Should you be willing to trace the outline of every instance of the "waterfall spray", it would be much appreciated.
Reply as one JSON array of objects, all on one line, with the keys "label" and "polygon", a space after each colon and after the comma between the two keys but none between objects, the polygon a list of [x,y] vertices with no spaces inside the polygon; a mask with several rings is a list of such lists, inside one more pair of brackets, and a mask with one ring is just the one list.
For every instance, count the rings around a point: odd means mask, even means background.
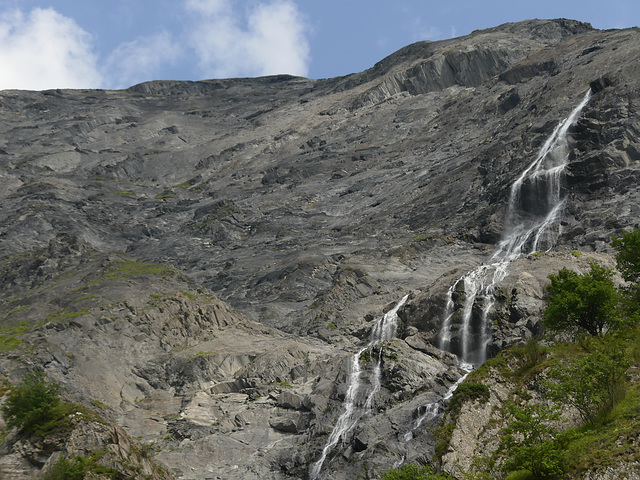
[{"label": "waterfall spray", "polygon": [[[541,249],[550,250],[561,233],[559,221],[564,204],[561,192],[561,186],[569,155],[568,130],[577,121],[582,110],[591,98],[589,90],[579,104],[568,117],[558,124],[533,161],[514,182],[511,187],[503,237],[488,262],[465,274],[448,290],[444,316],[438,339],[439,348],[449,351],[451,347],[451,325],[454,312],[453,293],[460,280],[464,284],[465,298],[460,329],[461,345],[458,352],[463,362],[481,365],[486,359],[486,352],[491,339],[488,317],[495,302],[494,294],[496,285],[506,278],[509,264],[524,253],[533,253]],[[472,320],[474,308],[481,301],[479,324],[476,332],[472,332]]]},{"label": "waterfall spray", "polygon": [[371,388],[363,406],[359,406],[356,401],[361,386],[360,381],[361,374],[360,355],[374,346],[390,340],[395,336],[397,325],[397,312],[407,301],[409,295],[405,295],[401,300],[376,323],[372,329],[369,342],[366,346],[353,355],[351,362],[351,369],[347,380],[348,388],[343,402],[344,410],[338,419],[324,447],[320,459],[312,466],[309,477],[313,480],[317,479],[325,460],[341,438],[344,440],[346,436],[355,426],[360,418],[371,409],[375,396],[381,388],[381,372],[382,348],[380,348],[377,363],[370,377]]}]

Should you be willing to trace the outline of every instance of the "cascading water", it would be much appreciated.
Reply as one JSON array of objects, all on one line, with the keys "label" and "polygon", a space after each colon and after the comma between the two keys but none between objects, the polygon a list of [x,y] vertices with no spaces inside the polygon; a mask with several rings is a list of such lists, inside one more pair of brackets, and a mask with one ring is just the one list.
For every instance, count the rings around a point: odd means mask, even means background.
[{"label": "cascading water", "polygon": [[[406,442],[413,438],[413,432],[425,422],[435,418],[473,367],[485,361],[487,347],[491,340],[488,318],[495,302],[494,292],[496,285],[506,277],[509,264],[525,252],[529,253],[552,248],[560,234],[558,222],[564,202],[561,193],[561,184],[569,153],[568,130],[577,120],[580,113],[590,99],[590,90],[569,116],[558,125],[542,147],[535,159],[512,185],[510,194],[503,238],[488,262],[462,276],[448,290],[444,316],[438,338],[438,346],[443,350],[449,351],[456,350],[462,361],[462,368],[467,371],[448,391],[441,401],[422,406],[423,411],[403,437]],[[369,343],[352,357],[350,372],[347,379],[348,387],[343,404],[344,409],[331,433],[320,458],[310,469],[310,479],[316,480],[328,455],[340,440],[345,438],[363,415],[371,409],[375,396],[381,388],[381,348],[378,354],[377,362],[370,377],[370,389],[362,407],[356,403],[361,384],[360,356],[368,349],[394,337],[396,328],[397,311],[408,300],[406,296],[373,327]],[[465,298],[461,313],[460,344],[456,349],[452,348],[452,329],[456,314],[454,296],[461,282],[464,287]],[[476,326],[471,320],[480,302],[482,306],[479,311],[480,320]]]},{"label": "cascading water", "polygon": [[460,384],[465,380],[472,369],[472,366],[468,364],[462,364],[461,367],[466,373],[457,380],[449,389],[440,401],[427,404],[420,408],[425,411],[419,416],[413,424],[410,430],[404,434],[403,439],[406,442],[410,441],[413,437],[413,432],[421,426],[426,421],[434,419],[444,408],[447,402],[449,401]]},{"label": "cascading water", "polygon": [[[463,362],[481,365],[486,359],[487,347],[491,340],[488,316],[495,302],[494,292],[496,285],[506,277],[509,264],[524,253],[533,253],[542,249],[548,250],[552,248],[560,234],[559,219],[564,203],[561,193],[561,185],[569,153],[568,130],[577,120],[582,110],[589,100],[591,94],[589,90],[580,103],[565,120],[558,124],[533,161],[512,185],[510,194],[503,238],[488,262],[462,276],[448,291],[444,316],[438,339],[439,348],[451,351],[451,329],[455,313],[453,297],[459,282],[463,281],[465,298],[461,316],[460,341],[457,351]],[[478,305],[482,305],[479,311],[479,321],[472,323],[474,311]]]},{"label": "cascading water", "polygon": [[348,387],[343,404],[345,409],[338,419],[323,449],[321,457],[312,467],[310,471],[310,478],[313,480],[317,479],[326,458],[341,438],[344,440],[345,436],[354,428],[360,418],[372,408],[374,398],[381,388],[381,365],[382,357],[380,348],[376,365],[370,377],[371,388],[367,395],[366,400],[362,407],[357,404],[357,396],[361,386],[360,379],[361,375],[360,358],[365,351],[377,345],[390,340],[395,336],[397,325],[397,312],[407,301],[409,295],[405,295],[400,301],[377,322],[372,329],[369,342],[366,346],[353,355],[351,362],[351,366],[347,381]]}]

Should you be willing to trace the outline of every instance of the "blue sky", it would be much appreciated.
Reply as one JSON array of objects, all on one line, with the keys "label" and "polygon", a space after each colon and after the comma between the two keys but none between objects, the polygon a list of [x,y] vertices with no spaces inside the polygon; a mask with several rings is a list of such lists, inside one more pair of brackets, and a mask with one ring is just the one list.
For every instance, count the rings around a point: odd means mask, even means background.
[{"label": "blue sky", "polygon": [[123,88],[144,81],[159,79],[193,80],[286,73],[314,78],[326,78],[364,70],[405,45],[421,40],[438,40],[467,34],[474,30],[531,18],[571,18],[587,22],[600,29],[632,27],[640,24],[640,2],[636,0],[552,0],[503,1],[457,0],[424,1],[412,0],[51,0],[0,0],[0,89],[99,88]]}]

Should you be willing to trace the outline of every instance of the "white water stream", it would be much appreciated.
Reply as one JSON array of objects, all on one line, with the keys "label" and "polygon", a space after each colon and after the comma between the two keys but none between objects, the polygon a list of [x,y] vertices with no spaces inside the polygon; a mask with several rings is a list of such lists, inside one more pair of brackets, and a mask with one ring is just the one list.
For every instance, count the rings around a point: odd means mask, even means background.
[{"label": "white water stream", "polygon": [[444,408],[446,404],[451,398],[458,387],[467,377],[474,367],[472,365],[463,363],[460,367],[467,372],[462,376],[449,388],[447,392],[440,401],[427,404],[423,406],[424,412],[421,416],[417,418],[408,432],[404,434],[403,439],[406,442],[410,441],[413,437],[413,432],[421,426],[425,421],[429,421],[436,417]]},{"label": "white water stream", "polygon": [[[459,282],[463,281],[465,298],[461,316],[459,355],[463,361],[476,365],[483,363],[486,359],[487,347],[491,340],[491,333],[488,316],[495,302],[494,292],[496,285],[506,277],[509,264],[524,253],[530,254],[543,249],[547,251],[553,247],[561,232],[559,220],[564,204],[561,194],[561,185],[569,154],[568,133],[570,127],[577,121],[582,110],[590,98],[590,89],[582,100],[566,119],[559,123],[545,143],[534,160],[512,184],[503,236],[496,250],[487,262],[462,276],[448,291],[445,311],[438,339],[439,348],[451,351],[452,327],[455,314],[453,297]],[[479,321],[472,323],[474,309],[480,304]]]},{"label": "white water stream", "polygon": [[[509,264],[523,254],[552,248],[560,234],[559,219],[564,203],[561,193],[561,185],[569,153],[568,130],[576,121],[590,97],[590,90],[569,116],[558,125],[543,146],[534,160],[512,185],[509,200],[504,234],[496,250],[487,262],[462,276],[448,290],[445,311],[438,339],[438,345],[442,350],[451,351],[455,310],[454,293],[463,281],[465,298],[461,316],[459,357],[466,372],[448,391],[441,401],[423,405],[424,411],[403,437],[404,441],[410,441],[416,429],[439,414],[442,407],[452,396],[456,389],[466,378],[473,365],[484,363],[491,336],[488,316],[495,302],[494,293],[496,285],[506,277]],[[334,448],[355,426],[362,416],[371,410],[375,396],[381,388],[381,373],[382,349],[379,350],[377,362],[369,378],[370,389],[363,404],[357,404],[358,394],[363,385],[361,379],[360,357],[369,348],[373,354],[372,347],[393,338],[396,332],[397,311],[408,300],[406,296],[373,327],[369,343],[353,355],[347,381],[348,387],[343,404],[345,409],[338,419],[323,449],[320,459],[310,469],[310,480],[316,480],[328,455]],[[481,302],[479,325],[471,325],[476,302]]]},{"label": "white water stream", "polygon": [[344,443],[345,437],[355,426],[360,418],[372,408],[374,398],[381,388],[381,373],[382,349],[379,350],[377,363],[370,377],[370,389],[367,395],[366,400],[362,406],[357,404],[357,395],[362,385],[360,380],[361,376],[360,357],[369,348],[373,354],[372,347],[390,340],[395,336],[397,327],[397,312],[407,301],[409,295],[405,296],[375,324],[371,332],[369,343],[352,356],[350,370],[347,381],[348,387],[343,404],[345,409],[338,419],[323,449],[321,457],[311,468],[310,477],[313,480],[317,479],[325,460],[342,437]]}]

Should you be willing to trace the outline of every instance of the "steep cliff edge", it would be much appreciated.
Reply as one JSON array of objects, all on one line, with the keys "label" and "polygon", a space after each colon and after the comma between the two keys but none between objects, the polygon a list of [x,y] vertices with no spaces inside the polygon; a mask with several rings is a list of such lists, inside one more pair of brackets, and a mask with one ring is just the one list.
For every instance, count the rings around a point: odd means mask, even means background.
[{"label": "steep cliff edge", "polygon": [[[539,332],[547,275],[565,266],[584,269],[588,258],[612,266],[610,237],[640,225],[640,87],[640,33],[637,29],[602,31],[572,20],[536,20],[500,26],[456,39],[410,45],[364,72],[335,79],[315,80],[285,76],[193,82],[150,82],[119,91],[0,91],[0,373],[15,382],[26,368],[41,368],[64,387],[70,400],[89,406],[145,443],[155,442],[153,455],[178,478],[307,478],[331,436],[353,381],[354,355],[365,346],[378,319],[408,293],[408,301],[399,311],[398,337],[362,353],[356,407],[364,407],[379,378],[379,389],[358,421],[327,456],[318,478],[375,478],[398,462],[430,462],[437,444],[432,431],[448,393],[465,372],[454,356],[437,349],[449,289],[461,276],[486,262],[504,235],[512,186],[561,123],[590,89],[592,96],[568,132],[567,164],[562,181],[563,210],[557,221],[561,230],[554,249],[514,259],[498,287],[490,319],[493,333],[490,356]],[[475,440],[453,439],[455,462],[467,462]],[[539,207],[531,189],[525,203],[532,216]]]}]

